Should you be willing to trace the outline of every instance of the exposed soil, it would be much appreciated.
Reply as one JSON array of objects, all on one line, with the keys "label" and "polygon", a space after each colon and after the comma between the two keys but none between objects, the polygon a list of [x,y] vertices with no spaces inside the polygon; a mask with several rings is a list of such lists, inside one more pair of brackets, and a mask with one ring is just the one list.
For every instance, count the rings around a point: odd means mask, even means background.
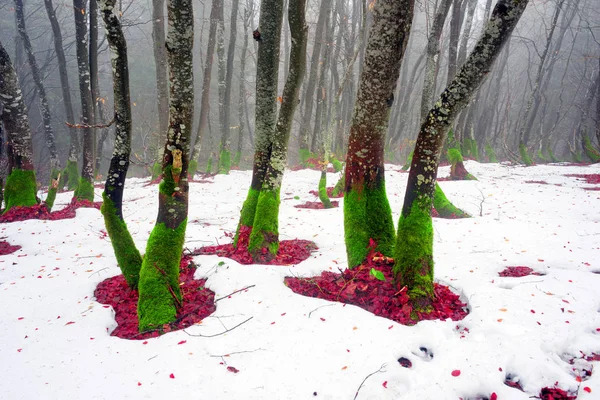
[{"label": "exposed soil", "polygon": [[138,292],[130,289],[127,284],[122,274],[105,280],[97,286],[94,295],[99,303],[106,304],[104,307],[112,306],[115,312],[115,319],[118,325],[116,329],[110,335],[125,339],[140,340],[159,336],[165,333],[184,329],[198,323],[215,311],[214,292],[204,287],[206,279],[194,280],[194,273],[196,268],[192,262],[192,257],[188,255],[183,255],[180,265],[180,274],[179,278],[181,291],[183,296],[183,307],[180,311],[175,322],[165,325],[160,329],[139,334],[137,312]]},{"label": "exposed soil", "polygon": [[248,251],[248,244],[251,231],[251,227],[245,226],[241,226],[237,249],[232,243],[223,245],[211,246],[207,246],[196,249],[192,252],[192,255],[216,255],[229,258],[234,260],[241,264],[247,265],[252,264],[281,265],[288,265],[297,264],[307,259],[313,251],[318,249],[315,243],[311,241],[298,239],[292,240],[284,240],[279,242],[279,248],[277,254],[274,258],[267,257],[267,249],[263,249],[262,253],[265,257],[264,261],[258,260],[256,262]]}]

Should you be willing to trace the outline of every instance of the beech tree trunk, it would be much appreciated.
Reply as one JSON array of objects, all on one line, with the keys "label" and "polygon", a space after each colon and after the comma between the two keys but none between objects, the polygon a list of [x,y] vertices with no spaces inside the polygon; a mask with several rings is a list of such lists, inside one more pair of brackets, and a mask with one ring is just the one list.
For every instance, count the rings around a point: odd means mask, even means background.
[{"label": "beech tree trunk", "polygon": [[[219,173],[228,173],[231,167],[231,129],[230,124],[232,80],[233,74],[233,65],[235,53],[235,48],[237,32],[237,26],[238,8],[239,0],[233,0],[232,4],[230,28],[230,35],[227,54],[227,60],[226,73],[224,85],[223,108],[223,121],[219,160],[220,164],[219,169]],[[250,32],[244,31],[247,42],[247,36]]]},{"label": "beech tree trunk", "polygon": [[167,55],[165,45],[165,19],[164,10],[165,0],[153,0],[152,5],[152,16],[153,22],[152,26],[153,48],[155,67],[157,94],[158,131],[154,136],[153,144],[155,148],[157,162],[159,166],[162,153],[162,146],[166,140],[169,114],[168,105]]},{"label": "beech tree trunk", "polygon": [[9,174],[7,178],[4,192],[5,212],[13,207],[37,205],[37,188],[33,162],[33,152],[31,131],[27,115],[27,110],[19,84],[17,76],[8,54],[0,41],[0,96],[1,110],[0,119],[4,126],[7,137],[7,149],[9,164]]},{"label": "beech tree trunk", "polygon": [[163,180],[159,187],[159,208],[156,223],[148,241],[140,273],[138,310],[139,328],[141,332],[153,329],[161,329],[166,324],[173,322],[182,306],[182,298],[179,282],[179,268],[185,235],[188,212],[188,163],[193,115],[194,94],[192,53],[194,33],[192,0],[167,0],[169,26],[166,43],[170,75],[169,126],[163,157]]},{"label": "beech tree trunk", "polygon": [[[53,33],[54,47],[57,59],[64,107],[67,120],[70,124],[74,124],[75,120],[71,96],[66,60],[63,45],[62,35],[53,5],[52,0],[44,0],[45,6]],[[72,127],[68,127],[70,141],[69,142],[69,148],[67,164],[62,174],[61,180],[66,182],[69,190],[74,190],[77,186],[79,178],[79,173],[77,166],[81,151],[80,140],[76,129]]]},{"label": "beech tree trunk", "polygon": [[73,4],[75,25],[77,62],[78,66],[79,89],[81,102],[81,120],[83,135],[83,153],[81,178],[73,196],[78,200],[84,200],[93,201],[94,195],[93,185],[94,173],[94,130],[92,127],[94,120],[94,111],[93,102],[90,84],[91,79],[90,74],[87,32],[87,28],[85,0],[73,0]]},{"label": "beech tree trunk", "polygon": [[128,170],[131,150],[131,135],[132,125],[127,48],[127,44],[115,9],[116,0],[102,0],[101,7],[102,16],[106,27],[106,33],[111,53],[111,60],[113,75],[114,112],[115,116],[115,143],[105,185],[101,210],[104,217],[105,225],[113,247],[118,264],[130,288],[137,291],[142,258],[134,243],[123,218],[122,207],[123,194]]},{"label": "beech tree trunk", "polygon": [[470,98],[481,83],[522,14],[527,4],[525,0],[499,0],[495,7],[482,35],[466,62],[438,99],[421,126],[415,147],[403,206],[398,226],[398,232],[395,250],[394,276],[398,287],[407,287],[415,309],[430,312],[433,299],[433,229],[431,215],[441,150],[448,131],[459,113],[467,104]]},{"label": "beech tree trunk", "polygon": [[355,267],[363,262],[369,250],[369,243],[371,239],[377,244],[377,250],[386,255],[391,256],[394,242],[394,227],[390,208],[385,189],[384,164],[384,141],[394,94],[404,53],[407,46],[413,15],[413,1],[378,0],[373,7],[373,22],[366,47],[364,64],[359,84],[358,92],[351,125],[345,172],[344,223],[345,241],[349,268]]},{"label": "beech tree trunk", "polygon": [[197,168],[204,134],[208,127],[209,108],[210,86],[214,51],[215,47],[219,14],[222,13],[222,0],[214,0],[211,7],[209,33],[207,45],[205,65],[203,79],[203,84],[199,120],[195,142],[190,160],[190,173],[193,175]]},{"label": "beech tree trunk", "polygon": [[60,172],[60,164],[56,149],[50,111],[42,76],[33,52],[32,45],[26,29],[23,5],[23,0],[14,0],[17,25],[17,29],[22,41],[27,57],[33,79],[39,99],[39,105],[43,122],[46,144],[49,151],[50,159],[50,180],[47,197],[45,203],[49,211],[52,208],[58,187],[58,180]]},{"label": "beech tree trunk", "polygon": [[293,118],[299,99],[299,92],[305,70],[306,58],[307,29],[305,19],[305,0],[289,0],[288,11],[288,18],[292,40],[288,77],[284,88],[279,116],[275,124],[280,40],[283,12],[281,2],[277,0],[264,0],[261,4],[259,27],[262,39],[259,43],[257,67],[256,141],[253,176],[247,199],[244,203],[241,214],[236,241],[239,237],[241,227],[252,227],[247,247],[256,261],[269,260],[276,255],[279,247],[278,218],[280,199],[280,190],[287,159],[287,150]]},{"label": "beech tree trunk", "polygon": [[[239,167],[243,146],[243,142],[246,125],[245,121],[247,117],[245,114],[246,102],[246,95],[245,79],[246,61],[248,45],[248,40],[250,29],[251,17],[253,8],[253,2],[251,2],[249,7],[246,8],[244,12],[244,39],[240,59],[239,97],[238,98],[238,116],[239,122],[237,150],[235,155],[233,164],[237,167]],[[247,129],[251,129],[249,125]]]}]

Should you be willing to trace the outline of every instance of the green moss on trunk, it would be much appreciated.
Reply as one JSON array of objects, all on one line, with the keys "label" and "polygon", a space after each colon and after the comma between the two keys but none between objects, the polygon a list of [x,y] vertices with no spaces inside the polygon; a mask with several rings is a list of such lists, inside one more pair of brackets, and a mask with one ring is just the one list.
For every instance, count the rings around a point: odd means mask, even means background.
[{"label": "green moss on trunk", "polygon": [[365,259],[368,253],[369,239],[373,239],[377,245],[376,250],[387,256],[392,257],[395,235],[390,206],[386,195],[384,183],[380,183],[376,189],[365,188],[360,192],[354,189],[345,193],[344,202],[344,227],[346,248],[349,268],[353,268],[361,264]]},{"label": "green moss on trunk", "polygon": [[173,322],[182,304],[182,297],[179,284],[179,266],[182,252],[187,222],[187,218],[177,229],[171,229],[160,223],[155,226],[148,240],[146,251],[142,264],[138,286],[139,290],[138,311],[140,332],[162,328],[164,324]]},{"label": "green moss on trunk", "polygon": [[191,160],[189,161],[188,170],[188,175],[193,178],[196,173],[198,169],[198,161],[196,160]]},{"label": "green moss on trunk", "polygon": [[588,158],[594,163],[596,163],[600,161],[600,151],[593,146],[590,139],[587,135],[583,135],[583,141],[585,153]]},{"label": "green moss on trunk", "polygon": [[455,148],[449,148],[447,153],[448,155],[448,161],[453,165],[459,162],[463,162],[463,158],[461,153],[459,149]]},{"label": "green moss on trunk", "polygon": [[236,167],[239,167],[241,158],[241,152],[237,150],[234,156],[233,163],[232,165]]},{"label": "green moss on trunk", "polygon": [[304,148],[300,148],[299,151],[299,155],[300,165],[305,166],[307,161],[310,157],[310,155],[311,155],[309,150]]},{"label": "green moss on trunk", "polygon": [[338,197],[340,193],[344,190],[345,184],[345,174],[342,174],[342,175],[334,187],[332,194],[333,197]]},{"label": "green moss on trunk", "polygon": [[78,186],[74,193],[74,197],[79,201],[83,200],[87,200],[93,203],[94,197],[94,187],[92,182],[82,177],[80,178]]},{"label": "green moss on trunk", "polygon": [[211,174],[212,172],[212,168],[213,158],[212,153],[207,162],[206,171],[207,174]]},{"label": "green moss on trunk", "polygon": [[470,144],[470,153],[473,158],[478,161],[479,161],[479,151],[477,142],[475,139],[471,139],[469,140]]},{"label": "green moss on trunk", "polygon": [[221,150],[219,160],[219,169],[218,173],[221,174],[228,174],[231,168],[231,155],[230,151],[225,150]]},{"label": "green moss on trunk", "polygon": [[462,210],[453,205],[447,198],[438,183],[436,183],[434,196],[433,205],[435,209],[442,218],[450,218],[456,216],[463,218],[467,218],[471,216]]},{"label": "green moss on trunk", "polygon": [[156,162],[155,162],[152,167],[152,172],[151,179],[153,180],[159,177],[162,173],[162,166],[160,163]]},{"label": "green moss on trunk", "polygon": [[45,202],[46,207],[50,213],[53,206],[56,196],[58,188],[59,183],[59,179],[60,171],[55,169],[51,170],[50,183],[48,189],[48,193]]},{"label": "green moss on trunk", "polygon": [[77,188],[80,178],[78,166],[76,161],[68,160],[65,168],[62,172],[60,181],[59,182],[59,188],[62,189],[66,185],[68,190],[74,190]]},{"label": "green moss on trunk", "polygon": [[529,166],[533,165],[533,161],[528,153],[527,148],[525,144],[521,143],[519,146],[519,150],[521,159],[521,162],[527,166]]},{"label": "green moss on trunk", "polygon": [[468,172],[465,167],[463,157],[460,150],[456,146],[448,149],[447,153],[448,155],[448,159],[451,164],[450,178],[454,180],[477,180],[477,178]]},{"label": "green moss on trunk", "polygon": [[498,163],[497,157],[495,152],[491,145],[490,144],[486,144],[485,147],[485,153],[487,157],[488,162],[491,163]]},{"label": "green moss on trunk", "polygon": [[318,190],[319,198],[325,209],[328,209],[333,207],[332,203],[331,202],[327,193],[327,181],[326,172],[322,171],[324,172],[321,172],[321,176],[319,181]]},{"label": "green moss on trunk", "polygon": [[343,168],[343,163],[336,159],[336,158],[332,156],[331,155],[330,160],[333,166],[335,172],[340,172]]},{"label": "green moss on trunk", "polygon": [[[258,197],[254,219],[251,225],[253,230],[250,235],[248,249],[255,260],[261,258],[269,259],[276,255],[279,247],[278,232],[278,217],[280,201],[280,193],[279,189],[276,190],[262,189]],[[262,250],[266,248],[269,254],[262,254]]]},{"label": "green moss on trunk", "polygon": [[119,266],[127,282],[128,286],[134,290],[137,290],[142,262],[142,258],[140,253],[136,247],[125,223],[117,214],[115,206],[111,199],[107,197],[103,192],[103,202],[100,210],[104,218],[106,228]]},{"label": "green moss on trunk", "polygon": [[552,149],[550,148],[547,149],[548,156],[551,161],[551,162],[556,163],[561,161],[554,155],[554,154]]},{"label": "green moss on trunk", "polygon": [[431,202],[429,198],[423,198],[414,202],[409,215],[401,215],[399,222],[394,258],[395,262],[393,269],[394,276],[399,287],[407,286],[408,294],[416,311],[427,312],[432,311],[431,304],[434,298],[433,278],[434,274],[433,249],[433,227],[431,215]]},{"label": "green moss on trunk", "polygon": [[238,237],[239,239],[240,228],[243,226],[253,226],[257,205],[260,193],[261,192],[251,187],[248,192],[247,198],[244,202],[242,207],[240,219],[236,232],[234,239],[234,246],[237,247]]},{"label": "green moss on trunk", "polygon": [[539,149],[536,156],[538,161],[542,163],[547,163],[548,161],[548,160],[543,154],[542,149]]},{"label": "green moss on trunk", "polygon": [[27,207],[35,205],[38,203],[36,195],[37,191],[37,186],[35,174],[34,170],[25,170],[14,168],[7,178],[4,194],[4,198],[6,206],[5,212],[14,207]]},{"label": "green moss on trunk", "polygon": [[406,161],[402,168],[402,170],[407,171],[409,170],[412,162],[413,152],[415,151],[411,151],[408,156]]}]

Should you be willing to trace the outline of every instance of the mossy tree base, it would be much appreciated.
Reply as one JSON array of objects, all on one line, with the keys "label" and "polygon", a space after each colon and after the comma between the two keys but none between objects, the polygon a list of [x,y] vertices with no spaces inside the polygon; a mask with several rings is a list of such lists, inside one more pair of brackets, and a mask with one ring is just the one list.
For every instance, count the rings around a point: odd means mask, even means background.
[{"label": "mossy tree base", "polygon": [[333,190],[332,193],[332,197],[339,197],[339,195],[343,192],[345,185],[345,174],[342,174],[342,175],[338,181],[335,185]]},{"label": "mossy tree base", "polygon": [[401,169],[404,171],[408,171],[410,168],[412,162],[413,152],[412,150],[409,154],[405,163],[402,167]]},{"label": "mossy tree base", "polygon": [[55,169],[51,170],[50,183],[48,189],[47,198],[46,196],[45,204],[49,212],[50,212],[53,206],[55,200],[59,185],[59,180],[60,171]]},{"label": "mossy tree base", "polygon": [[160,163],[156,162],[152,165],[151,178],[153,180],[159,177],[162,173],[162,166]]},{"label": "mossy tree base", "polygon": [[319,182],[318,189],[319,198],[325,209],[329,209],[334,207],[331,202],[327,193],[327,181],[326,172],[322,170],[321,175]]},{"label": "mossy tree base", "polygon": [[519,146],[519,150],[521,161],[525,166],[531,166],[534,164],[532,159],[528,152],[527,148],[525,144],[521,143]]},{"label": "mossy tree base", "polygon": [[223,149],[220,153],[219,160],[219,164],[218,173],[221,174],[229,174],[229,173],[231,169],[231,155],[230,151],[224,150]]},{"label": "mossy tree base", "polygon": [[134,290],[137,290],[142,262],[142,257],[133,240],[124,221],[117,215],[114,203],[103,193],[103,202],[100,210],[104,218],[106,228],[119,266],[126,280],[129,287]]},{"label": "mossy tree base", "polygon": [[139,326],[140,333],[150,330],[159,330],[166,324],[173,322],[176,318],[178,310],[182,307],[182,297],[179,285],[179,268],[184,241],[187,219],[176,229],[170,229],[163,223],[158,223],[154,228],[148,241],[141,268],[138,286],[139,294],[138,306]]},{"label": "mossy tree base", "polygon": [[477,180],[477,178],[470,174],[466,169],[463,158],[462,154],[458,148],[452,147],[454,148],[449,148],[447,153],[449,162],[451,163],[450,179],[455,180]]},{"label": "mossy tree base", "polygon": [[78,186],[74,193],[74,198],[78,201],[87,200],[93,203],[94,197],[94,188],[93,183],[89,180],[82,177],[79,181]]},{"label": "mossy tree base", "polygon": [[447,198],[439,185],[436,182],[435,192],[433,202],[433,206],[436,211],[441,218],[467,218],[471,217],[469,214],[458,208],[451,203]]},{"label": "mossy tree base", "polygon": [[189,161],[188,170],[188,174],[192,179],[196,173],[198,169],[198,161],[196,160],[191,160]]},{"label": "mossy tree base", "polygon": [[234,247],[237,247],[241,227],[246,226],[252,227],[254,221],[254,217],[260,193],[261,192],[251,187],[248,192],[247,197],[243,204],[241,212],[240,218],[234,239]]},{"label": "mossy tree base", "polygon": [[262,189],[258,197],[253,221],[252,230],[249,240],[248,249],[254,260],[264,262],[268,262],[276,256],[279,247],[278,222],[278,217],[280,201],[280,194],[279,190],[274,190]]},{"label": "mossy tree base", "polygon": [[391,211],[385,190],[385,183],[381,182],[374,188],[364,188],[360,191],[352,189],[344,194],[344,227],[346,248],[349,268],[353,268],[361,264],[365,259],[368,253],[371,240],[375,242],[377,246],[375,250],[387,256],[392,256],[393,252],[395,237],[394,225],[391,216]]},{"label": "mossy tree base", "polygon": [[396,244],[394,255],[395,264],[392,270],[399,288],[407,287],[414,310],[420,312],[431,312],[434,296],[434,288],[433,281],[434,273],[433,250],[433,227],[431,215],[431,201],[426,198],[414,202],[409,215],[401,215],[399,222]]},{"label": "mossy tree base", "polygon": [[67,164],[61,174],[61,178],[60,178],[58,187],[60,191],[66,186],[68,190],[73,190],[77,189],[80,177],[79,172],[78,166],[76,161],[67,160]]},{"label": "mossy tree base", "polygon": [[494,150],[490,144],[486,144],[485,149],[485,153],[487,158],[487,162],[490,163],[498,163],[498,160],[496,154]]},{"label": "mossy tree base", "polygon": [[13,207],[28,207],[38,204],[38,200],[36,195],[37,191],[37,186],[35,174],[34,170],[25,170],[14,168],[7,178],[4,193],[5,206],[5,213]]},{"label": "mossy tree base", "polygon": [[600,162],[600,150],[594,147],[591,141],[587,135],[586,135],[584,136],[583,137],[583,147],[586,155],[592,163],[596,163]]}]

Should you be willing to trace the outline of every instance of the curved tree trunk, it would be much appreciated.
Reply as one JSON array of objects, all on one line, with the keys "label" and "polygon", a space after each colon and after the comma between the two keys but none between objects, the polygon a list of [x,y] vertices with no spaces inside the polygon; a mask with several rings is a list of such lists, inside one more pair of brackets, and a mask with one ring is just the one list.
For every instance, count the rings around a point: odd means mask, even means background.
[{"label": "curved tree trunk", "polygon": [[48,210],[52,209],[58,187],[58,181],[60,173],[60,164],[55,146],[54,133],[52,128],[50,111],[43,81],[37,62],[34,55],[30,39],[26,29],[23,5],[23,0],[14,0],[18,32],[21,38],[27,57],[34,83],[36,87],[40,103],[39,105],[43,120],[46,145],[49,151],[50,159],[50,182],[46,202]]},{"label": "curved tree trunk", "polygon": [[160,164],[160,159],[162,155],[162,146],[166,140],[168,125],[168,114],[169,116],[168,104],[167,55],[165,45],[165,19],[164,10],[165,0],[153,0],[152,5],[152,15],[153,23],[152,27],[153,47],[153,52],[155,64],[155,70],[157,93],[158,131],[154,136],[153,144],[156,152],[156,162]]},{"label": "curved tree trunk", "polygon": [[0,102],[3,106],[0,119],[4,126],[7,136],[7,149],[9,164],[9,174],[6,181],[4,196],[6,206],[5,211],[9,210],[13,207],[37,205],[37,188],[32,155],[33,153],[31,131],[27,115],[27,109],[23,99],[23,95],[19,86],[17,75],[7,52],[0,42]]},{"label": "curved tree trunk", "polygon": [[413,1],[380,0],[375,3],[373,11],[373,23],[368,40],[350,132],[345,174],[344,219],[345,242],[349,268],[355,267],[363,262],[369,250],[370,240],[375,240],[378,250],[389,257],[392,252],[394,241],[394,227],[385,189],[384,164],[384,142],[390,111],[404,53],[407,46],[413,15]]},{"label": "curved tree trunk", "polygon": [[139,328],[141,332],[153,329],[160,329],[166,324],[173,322],[182,306],[182,297],[179,284],[179,268],[185,235],[188,212],[188,162],[193,114],[194,95],[192,51],[194,38],[192,0],[167,0],[169,26],[166,43],[170,73],[169,126],[163,157],[163,180],[159,187],[159,207],[156,224],[149,238],[140,273],[138,310]]},{"label": "curved tree trunk", "polygon": [[449,84],[431,110],[422,125],[416,143],[403,206],[399,222],[395,253],[394,276],[399,287],[406,286],[414,306],[418,310],[429,311],[433,296],[433,231],[431,215],[440,155],[447,133],[459,112],[466,106],[471,96],[483,80],[525,9],[528,1],[520,0],[499,0],[483,33],[469,57],[456,76]]}]

